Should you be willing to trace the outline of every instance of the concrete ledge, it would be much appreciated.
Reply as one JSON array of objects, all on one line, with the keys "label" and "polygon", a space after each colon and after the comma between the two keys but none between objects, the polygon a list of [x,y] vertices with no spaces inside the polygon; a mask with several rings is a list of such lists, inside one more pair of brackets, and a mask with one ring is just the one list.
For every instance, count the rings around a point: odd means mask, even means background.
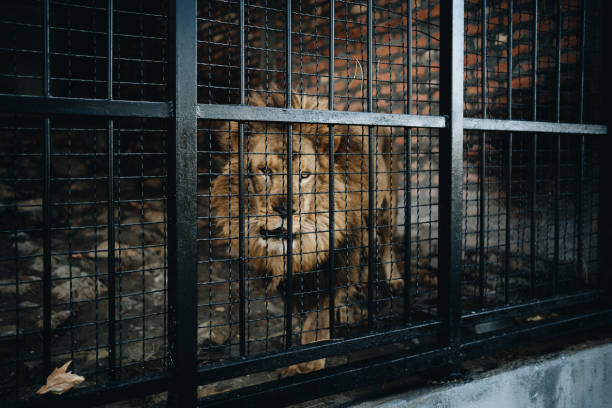
[{"label": "concrete ledge", "polygon": [[469,381],[447,384],[443,386],[412,391],[358,404],[356,407],[417,408],[541,408],[612,408],[612,343],[576,352],[565,352],[553,358],[529,363],[517,368],[497,370]]}]

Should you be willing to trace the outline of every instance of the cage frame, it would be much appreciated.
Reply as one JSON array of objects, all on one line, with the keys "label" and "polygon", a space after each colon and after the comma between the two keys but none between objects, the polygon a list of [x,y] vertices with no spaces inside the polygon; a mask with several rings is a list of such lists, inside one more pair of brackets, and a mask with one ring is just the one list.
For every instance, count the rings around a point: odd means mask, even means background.
[{"label": "cage frame", "polygon": [[[464,130],[508,132],[507,143],[512,146],[512,133],[530,133],[577,134],[583,147],[585,137],[601,137],[604,152],[610,149],[609,120],[604,124],[569,123],[538,121],[534,102],[533,121],[464,117],[464,0],[441,2],[441,91],[439,116],[372,113],[372,0],[368,1],[367,112],[334,111],[332,97],[328,111],[245,106],[244,0],[240,0],[240,105],[197,104],[197,0],[170,1],[169,20],[169,102],[126,101],[113,99],[112,0],[108,0],[108,96],[104,99],[52,97],[49,86],[49,0],[44,0],[44,65],[43,96],[0,95],[0,112],[37,114],[44,118],[44,214],[43,337],[47,348],[43,351],[45,371],[50,372],[50,310],[51,272],[49,224],[50,134],[49,118],[54,115],[85,115],[106,118],[109,135],[113,136],[113,118],[126,117],[164,118],[169,122],[168,230],[169,322],[169,372],[79,389],[61,397],[62,404],[78,406],[94,403],[100,404],[169,390],[169,405],[177,406],[249,404],[268,402],[272,393],[277,404],[297,402],[413,372],[442,367],[456,374],[460,361],[519,342],[551,336],[551,331],[569,333],[612,323],[612,271],[610,267],[610,210],[600,213],[599,241],[600,261],[605,281],[600,289],[492,308],[467,315],[462,315],[461,304],[463,182],[462,158]],[[368,126],[370,143],[369,161],[373,160],[374,126],[440,129],[440,187],[438,319],[432,322],[411,324],[358,337],[288,348],[284,351],[263,356],[243,358],[197,367],[197,352],[197,244],[197,119],[239,121],[239,162],[244,162],[244,122],[257,121],[286,123],[291,141],[291,124],[307,123]],[[438,335],[441,343],[435,348],[326,370],[303,377],[291,378],[199,399],[196,394],[197,385],[311,360],[411,339],[427,333]],[[594,305],[592,310],[467,342],[462,340],[461,328],[500,317],[519,316],[573,305]],[[245,300],[244,211],[242,207],[239,217],[241,255],[239,259],[241,356],[245,354]],[[600,209],[612,209],[612,196],[604,181],[612,166],[603,159],[601,166]],[[288,304],[286,316],[287,344],[291,343],[291,308]],[[26,406],[45,406],[50,399],[34,398],[26,402]],[[289,1],[286,18],[287,39],[291,38],[291,5]],[[241,202],[244,197],[244,174],[239,174]],[[115,221],[109,216],[109,243]],[[605,53],[604,67],[610,68],[610,53]],[[373,199],[373,178],[370,174],[369,197]],[[114,339],[114,323],[110,320],[109,338]],[[371,321],[373,296],[369,293],[368,302]],[[109,316],[114,316],[114,301],[109,301]],[[114,341],[110,341],[110,355],[112,369]],[[559,234],[555,233],[555,249],[558,253]],[[331,40],[330,64],[333,68],[333,44]],[[533,86],[532,99],[537,100],[537,86]],[[332,74],[329,85],[330,95],[334,90]],[[286,89],[287,101],[291,100],[292,89]],[[372,249],[367,263],[374,265]],[[532,250],[531,266],[535,269],[535,256]],[[291,299],[291,288],[288,284],[286,298]],[[111,250],[108,263],[112,266],[114,256]],[[536,59],[538,48],[536,40],[533,52]],[[609,5],[605,4],[608,21],[610,16]],[[291,53],[291,42],[287,41],[287,52]],[[286,71],[291,75],[291,58]],[[488,91],[483,83],[483,99]],[[556,84],[558,90],[561,80],[557,75]],[[373,235],[373,221],[368,232]],[[584,63],[580,75],[584,79]],[[112,166],[112,150],[108,156]],[[288,158],[288,174],[292,163]],[[329,212],[333,218],[333,202]],[[486,24],[482,34],[486,39]]]}]

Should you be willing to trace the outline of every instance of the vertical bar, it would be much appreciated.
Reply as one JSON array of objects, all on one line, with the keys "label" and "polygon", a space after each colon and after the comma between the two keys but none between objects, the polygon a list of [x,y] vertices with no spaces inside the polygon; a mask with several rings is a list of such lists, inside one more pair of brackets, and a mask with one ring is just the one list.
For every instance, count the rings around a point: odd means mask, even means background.
[{"label": "vertical bar", "polygon": [[[330,124],[329,129],[329,227],[329,260],[328,265],[329,287],[329,312],[330,338],[335,338],[335,246],[335,213],[334,215],[335,204],[334,200],[335,188],[334,180],[335,176],[335,165],[334,126]],[[329,60],[329,110],[334,111],[334,96],[335,54],[335,1],[331,1],[330,8],[330,25]]]},{"label": "vertical bar", "polygon": [[196,26],[197,0],[174,0],[170,3],[169,28],[169,42],[170,96],[175,108],[174,119],[170,125],[168,193],[168,233],[169,319],[169,360],[172,377],[168,401],[170,405],[181,407],[195,406],[196,402],[195,372],[197,364],[197,295],[196,291],[197,277],[197,203],[196,199],[197,185],[197,130],[196,107],[197,95],[196,56]]},{"label": "vertical bar", "polygon": [[[439,221],[439,259],[438,313],[445,326],[441,334],[441,341],[456,350],[460,342],[462,249],[461,231],[463,208],[462,185],[463,171],[463,116],[464,0],[453,0],[441,3],[440,70],[440,113],[448,117],[449,123],[446,129],[441,130],[440,144]],[[458,353],[454,353],[449,362],[451,369],[457,369]]]},{"label": "vertical bar", "polygon": [[[557,294],[558,285],[560,246],[560,190],[561,186],[560,181],[560,142],[561,136],[557,134],[554,140],[553,152],[554,178],[554,255],[553,278],[553,295]],[[561,121],[560,115],[561,101],[561,50],[562,28],[562,8],[563,2],[559,0],[557,4],[558,9],[557,22],[556,66],[556,86],[555,95],[556,99],[555,104],[556,111],[555,116],[558,123]]]},{"label": "vertical bar", "polygon": [[[240,356],[246,356],[246,334],[245,297],[245,270],[246,266],[245,251],[245,212],[244,207],[245,199],[244,176],[244,122],[239,122],[239,204],[240,202],[239,212],[239,314]],[[245,100],[245,42],[244,5],[244,0],[240,0],[239,11],[240,15],[239,19],[240,29],[240,104],[244,106]]]},{"label": "vertical bar", "polygon": [[[374,127],[369,125],[368,130],[368,286],[368,329],[373,331],[374,327],[375,299],[374,300],[375,255],[376,247],[374,229],[375,196],[374,189]],[[368,112],[372,112],[373,105],[372,102],[372,83],[373,77],[372,73],[373,65],[373,5],[372,0],[369,0],[367,8],[367,108]]]},{"label": "vertical bar", "polygon": [[[49,375],[51,368],[51,242],[50,195],[51,161],[50,156],[51,152],[50,133],[50,119],[48,116],[44,118],[43,127],[43,167],[42,171],[43,177],[43,291],[43,377]],[[50,97],[50,41],[49,0],[44,0],[43,7],[43,45],[44,49],[43,74],[43,92],[45,97]]]},{"label": "vertical bar", "polygon": [[[412,129],[408,129],[405,135],[405,153],[406,157],[405,172],[405,181],[404,226],[405,230],[404,243],[404,308],[403,313],[404,319],[404,323],[408,323],[411,319],[410,313],[411,305],[410,299],[411,279],[411,217],[412,213],[411,200],[411,180],[412,176],[411,161],[411,147]],[[407,14],[408,18],[407,27],[408,32],[407,39],[407,74],[408,86],[406,106],[405,114],[412,114],[412,89],[413,85],[412,66],[412,18],[413,14],[412,5],[412,0],[409,0]]]},{"label": "vertical bar", "polygon": [[[536,265],[536,253],[537,249],[536,242],[536,232],[537,224],[536,213],[537,185],[536,181],[537,173],[537,164],[536,160],[537,152],[537,133],[534,133],[531,140],[530,149],[530,173],[529,180],[530,202],[530,278],[530,294],[531,298],[535,298],[536,293],[535,289]],[[533,25],[532,29],[534,34],[533,53],[532,100],[532,117],[535,122],[537,119],[537,69],[538,47],[538,0],[534,0],[534,14],[532,19]]]},{"label": "vertical bar", "polygon": [[[485,265],[485,231],[486,215],[485,210],[486,200],[485,198],[486,156],[485,146],[486,142],[486,132],[482,131],[480,141],[479,191],[479,281],[479,300],[480,308],[484,308],[485,300],[485,278],[486,274]],[[482,18],[481,23],[482,27],[481,34],[482,71],[481,80],[482,104],[482,116],[485,120],[487,116],[487,44],[486,40],[487,32],[487,27],[486,12],[487,4],[486,0],[482,0]]]},{"label": "vertical bar", "polygon": [[[504,281],[505,304],[509,304],[509,281],[510,269],[511,247],[511,215],[512,193],[512,165],[513,135],[511,131],[507,136],[506,147],[506,212],[505,235],[506,248],[505,249],[505,263],[504,268],[505,272]],[[508,106],[507,110],[508,120],[512,120],[512,94],[513,62],[512,58],[513,48],[513,0],[508,0],[508,33],[507,37],[508,71],[508,87],[507,94]]]},{"label": "vertical bar", "polygon": [[[116,372],[116,304],[115,299],[116,295],[115,280],[115,227],[114,216],[115,210],[114,206],[115,202],[114,193],[114,123],[113,119],[108,119],[107,126],[107,157],[108,161],[107,194],[107,228],[108,256],[107,260],[108,280],[108,341],[109,353],[108,355],[110,375],[111,379],[115,379]],[[107,100],[113,100],[113,34],[114,24],[113,19],[114,15],[113,4],[113,0],[108,0],[107,9]]]},{"label": "vertical bar", "polygon": [[[609,209],[612,208],[612,193],[609,187],[609,176],[612,172],[612,165],[610,160],[606,160],[604,154],[600,154],[600,173],[599,188],[600,200],[598,212],[599,214],[599,253],[600,265],[599,269],[602,283],[607,291],[608,305],[612,304],[612,256],[610,253],[610,246],[612,243],[612,217]],[[604,10],[602,24],[602,39],[610,38],[611,33],[609,21],[612,16],[612,6],[609,1],[603,2]],[[610,138],[612,125],[612,115],[607,114],[606,117],[608,133],[600,138],[601,142],[600,152],[609,152],[612,147],[612,142]],[[603,49],[603,78],[610,86],[610,78],[606,75],[612,68],[612,57],[609,49]],[[609,107],[611,100],[609,93],[603,92],[604,99],[602,105]]]},{"label": "vertical bar", "polygon": [[[583,190],[585,141],[584,136],[582,133],[579,137],[579,142],[577,178],[577,209],[576,214],[577,236],[577,254],[576,277],[582,277],[584,260],[583,255],[584,251],[583,236]],[[582,3],[581,29],[580,33],[581,37],[580,48],[580,66],[579,89],[579,122],[584,123],[584,83],[585,61],[586,28],[587,18],[586,12],[587,8],[587,0],[583,0]]]},{"label": "vertical bar", "polygon": [[[292,329],[293,281],[293,247],[292,243],[293,229],[293,172],[292,167],[293,145],[293,125],[288,123],[288,127],[286,145],[287,196],[287,235],[286,274],[286,291],[285,314],[285,323],[286,333],[285,348],[291,347],[292,341]],[[288,0],[286,14],[286,61],[287,77],[286,102],[286,107],[291,109],[292,89],[292,31],[291,16],[292,14],[291,1]]]}]

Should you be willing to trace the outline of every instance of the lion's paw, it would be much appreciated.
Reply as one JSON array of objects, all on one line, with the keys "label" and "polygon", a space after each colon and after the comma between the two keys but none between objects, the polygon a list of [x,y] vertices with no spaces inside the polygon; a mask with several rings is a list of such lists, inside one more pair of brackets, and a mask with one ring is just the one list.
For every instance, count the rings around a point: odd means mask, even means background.
[{"label": "lion's paw", "polygon": [[320,370],[325,368],[325,358],[321,359],[315,360],[303,363],[296,364],[283,368],[280,373],[281,377],[284,378],[295,375],[307,373]]},{"label": "lion's paw", "polygon": [[388,281],[388,285],[391,290],[394,294],[397,294],[402,292],[404,288],[404,280],[402,279],[392,279]]}]

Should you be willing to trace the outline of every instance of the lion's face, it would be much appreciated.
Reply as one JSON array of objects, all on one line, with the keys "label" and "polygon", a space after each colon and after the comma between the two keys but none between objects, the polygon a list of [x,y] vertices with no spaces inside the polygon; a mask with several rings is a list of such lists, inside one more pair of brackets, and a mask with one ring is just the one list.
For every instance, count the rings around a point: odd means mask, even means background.
[{"label": "lion's face", "polygon": [[[292,201],[293,225],[291,237],[288,230],[288,221],[287,132],[286,125],[255,125],[245,128],[244,157],[244,200],[246,248],[245,252],[251,269],[280,275],[284,274],[288,241],[292,241],[294,270],[312,269],[326,260],[329,246],[329,155],[323,153],[323,149],[328,149],[328,145],[323,145],[322,134],[328,140],[327,127],[312,125],[295,125],[291,152],[293,197]],[[237,126],[222,132],[232,137],[220,139],[229,147],[230,155],[221,172],[212,182],[212,205],[215,215],[216,236],[229,239],[228,248],[231,256],[238,257],[239,239],[238,215],[240,210],[239,189],[239,161],[237,153]],[[343,220],[336,220],[337,225],[343,224]],[[337,239],[341,239],[342,234],[338,233]]]},{"label": "lion's face", "polygon": [[[322,207],[321,198],[314,192],[327,192],[328,179],[327,174],[320,174],[324,168],[315,155],[315,150],[311,140],[294,136],[292,158],[292,175],[291,180],[293,191],[292,207],[293,233],[291,239],[288,234],[289,201],[287,194],[288,189],[286,140],[280,131],[271,137],[259,134],[250,135],[246,167],[247,176],[245,183],[248,198],[246,202],[247,224],[246,232],[249,239],[249,247],[256,252],[263,250],[269,255],[285,255],[287,246],[287,240],[292,239],[294,251],[301,252],[303,246],[309,247],[316,240],[318,218],[327,216],[319,213],[328,206]],[[319,231],[328,230],[319,222]]]}]

